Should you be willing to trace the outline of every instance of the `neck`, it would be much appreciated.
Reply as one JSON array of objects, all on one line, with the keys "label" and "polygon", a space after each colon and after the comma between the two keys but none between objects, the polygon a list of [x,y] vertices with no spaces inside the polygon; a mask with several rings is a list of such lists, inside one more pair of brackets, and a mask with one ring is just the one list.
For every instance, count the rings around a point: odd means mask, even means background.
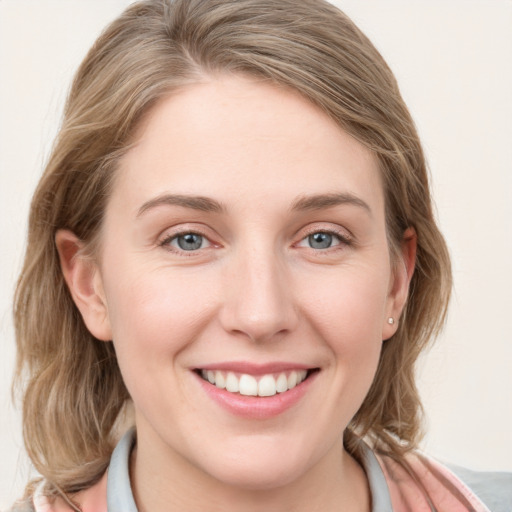
[{"label": "neck", "polygon": [[360,465],[344,450],[340,436],[340,442],[334,446],[315,464],[309,468],[297,478],[279,487],[251,488],[220,481],[192,464],[181,456],[168,448],[158,449],[141,439],[132,453],[130,468],[131,485],[139,512],[181,511],[196,512],[207,510],[211,512],[254,512],[264,510],[271,512],[280,512],[284,510],[296,512],[309,512],[313,510],[321,510],[325,512],[369,512],[371,499],[366,475]]}]

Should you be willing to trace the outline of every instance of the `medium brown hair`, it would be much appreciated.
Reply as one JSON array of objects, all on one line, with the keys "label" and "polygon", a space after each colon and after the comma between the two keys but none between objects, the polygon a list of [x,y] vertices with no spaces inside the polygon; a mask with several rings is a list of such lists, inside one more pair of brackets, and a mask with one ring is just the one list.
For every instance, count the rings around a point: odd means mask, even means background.
[{"label": "medium brown hair", "polygon": [[70,493],[94,484],[107,467],[115,438],[115,426],[129,397],[121,376],[112,344],[97,340],[87,330],[67,288],[59,264],[54,235],[58,229],[70,229],[89,247],[95,246],[119,158],[127,151],[141,119],[159,99],[208,76],[221,73],[249,75],[299,92],[374,153],[379,161],[385,193],[387,230],[391,251],[396,258],[406,228],[413,227],[417,235],[417,260],[406,307],[395,335],[384,343],[378,371],[366,399],[346,430],[345,443],[350,452],[357,453],[358,439],[365,436],[380,450],[400,459],[404,452],[416,446],[421,433],[421,405],[415,383],[414,366],[419,354],[443,324],[451,287],[450,264],[446,246],[434,220],[425,159],[415,126],[402,99],[393,74],[371,42],[342,12],[323,0],[147,0],[132,5],[102,33],[79,68],[67,101],[62,126],[31,206],[27,252],[15,299],[15,320],[18,350],[17,383],[24,387],[23,420],[25,445],[36,468],[54,487]]}]

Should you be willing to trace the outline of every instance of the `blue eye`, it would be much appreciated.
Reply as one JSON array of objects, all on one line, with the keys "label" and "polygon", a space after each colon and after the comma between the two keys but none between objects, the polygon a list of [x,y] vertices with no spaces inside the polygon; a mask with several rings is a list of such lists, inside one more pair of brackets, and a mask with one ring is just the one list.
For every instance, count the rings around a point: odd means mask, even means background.
[{"label": "blue eye", "polygon": [[351,245],[351,240],[347,237],[341,234],[335,232],[325,231],[316,231],[311,233],[303,238],[297,245],[300,247],[308,248],[320,251],[343,245]]},{"label": "blue eye", "polygon": [[309,235],[307,238],[309,246],[314,249],[326,249],[338,244],[340,240],[336,236],[330,233],[324,232],[319,232]]},{"label": "blue eye", "polygon": [[194,251],[208,246],[208,243],[205,237],[199,234],[195,233],[184,233],[173,237],[168,241],[169,245],[173,246],[185,251]]}]

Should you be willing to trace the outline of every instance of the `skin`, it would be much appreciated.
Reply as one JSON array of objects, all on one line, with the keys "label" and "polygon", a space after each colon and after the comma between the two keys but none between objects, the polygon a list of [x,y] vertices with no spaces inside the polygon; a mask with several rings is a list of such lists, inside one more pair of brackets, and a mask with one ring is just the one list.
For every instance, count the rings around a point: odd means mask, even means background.
[{"label": "skin", "polygon": [[[220,76],[189,87],[157,104],[138,129],[136,145],[123,157],[105,215],[98,258],[93,264],[79,256],[80,241],[69,231],[58,231],[57,242],[66,281],[90,331],[99,339],[114,343],[123,377],[134,401],[138,441],[131,463],[132,488],[140,510],[304,511],[321,510],[370,511],[370,496],[364,471],[342,447],[342,432],[361,405],[375,375],[383,340],[392,336],[397,327],[386,320],[400,317],[414,265],[414,237],[404,237],[400,264],[391,261],[386,232],[383,189],[378,164],[371,152],[342,130],[321,111],[292,91],[240,77]],[[273,362],[287,361],[320,369],[300,402],[281,414],[267,419],[248,419],[231,414],[205,394],[193,369],[225,361]],[[206,211],[160,201],[164,194],[206,197],[222,205],[222,211]],[[294,210],[304,197],[335,194],[351,201]],[[203,235],[201,248],[189,252],[179,248],[177,235],[192,232]],[[324,248],[311,247],[311,233],[332,233],[332,246]]]}]

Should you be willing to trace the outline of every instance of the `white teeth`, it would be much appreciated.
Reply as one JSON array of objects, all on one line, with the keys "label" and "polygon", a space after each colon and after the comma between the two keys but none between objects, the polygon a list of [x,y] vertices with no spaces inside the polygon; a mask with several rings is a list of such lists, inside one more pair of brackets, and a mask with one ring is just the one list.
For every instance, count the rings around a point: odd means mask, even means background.
[{"label": "white teeth", "polygon": [[218,371],[216,371],[215,374],[215,383],[216,387],[223,389],[226,388],[226,380],[222,372]]},{"label": "white teeth", "polygon": [[288,377],[287,382],[289,390],[290,389],[294,388],[297,384],[297,372],[293,371],[292,371]]},{"label": "white teeth", "polygon": [[242,374],[238,377],[234,372],[230,372],[226,373],[218,370],[202,370],[201,375],[203,378],[218,388],[226,390],[233,393],[239,393],[246,396],[257,396],[266,397],[273,396],[277,393],[283,393],[295,387],[302,382],[307,377],[307,370],[300,370],[292,371],[287,375],[283,372],[276,376],[271,374],[263,375],[258,379],[250,374]]},{"label": "white teeth", "polygon": [[272,396],[276,394],[276,381],[272,375],[264,375],[258,383],[258,396]]},{"label": "white teeth", "polygon": [[255,378],[251,376],[246,374],[242,374],[240,378],[239,385],[239,391],[241,395],[252,396],[258,396],[258,383]]},{"label": "white teeth", "polygon": [[234,393],[239,392],[239,381],[237,377],[231,372],[230,371],[227,375],[226,382],[226,390]]},{"label": "white teeth", "polygon": [[281,373],[278,378],[276,384],[276,390],[279,394],[288,390],[288,384],[286,375],[283,373]]}]

